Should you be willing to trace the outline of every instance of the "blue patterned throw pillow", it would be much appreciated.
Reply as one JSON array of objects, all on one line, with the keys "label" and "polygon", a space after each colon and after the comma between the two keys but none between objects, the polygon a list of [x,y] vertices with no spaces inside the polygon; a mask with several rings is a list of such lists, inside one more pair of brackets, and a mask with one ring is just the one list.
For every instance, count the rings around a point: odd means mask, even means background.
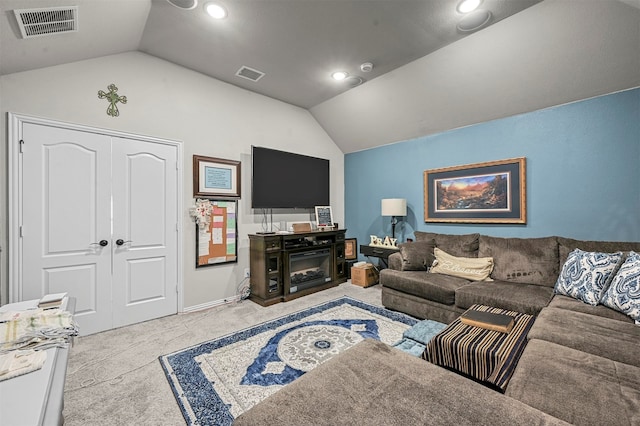
[{"label": "blue patterned throw pillow", "polygon": [[602,296],[607,289],[613,278],[614,273],[623,256],[622,252],[611,253],[585,252],[576,248],[569,255],[563,267],[555,286],[555,293],[569,296],[594,306],[598,304]]},{"label": "blue patterned throw pillow", "polygon": [[637,322],[640,321],[640,254],[631,251],[619,271],[614,278],[609,288],[605,293],[602,300],[602,304],[611,308],[627,314]]}]

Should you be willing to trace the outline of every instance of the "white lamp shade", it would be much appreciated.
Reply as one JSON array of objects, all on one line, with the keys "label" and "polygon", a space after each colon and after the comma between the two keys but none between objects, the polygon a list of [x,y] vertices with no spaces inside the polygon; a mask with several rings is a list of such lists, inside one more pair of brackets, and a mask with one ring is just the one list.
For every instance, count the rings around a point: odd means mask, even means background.
[{"label": "white lamp shade", "polygon": [[395,199],[382,199],[381,204],[382,216],[406,216],[407,208],[406,203],[406,199],[393,198]]}]

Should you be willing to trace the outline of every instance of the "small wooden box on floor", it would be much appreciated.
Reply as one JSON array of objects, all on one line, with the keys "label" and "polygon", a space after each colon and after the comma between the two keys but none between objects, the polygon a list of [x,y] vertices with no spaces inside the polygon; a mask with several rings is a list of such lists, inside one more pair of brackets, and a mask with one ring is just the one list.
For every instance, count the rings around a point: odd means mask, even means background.
[{"label": "small wooden box on floor", "polygon": [[355,267],[355,266],[351,268],[351,280],[352,284],[358,285],[364,287],[368,287],[378,283],[379,274],[375,267],[371,264],[366,264],[365,266]]}]

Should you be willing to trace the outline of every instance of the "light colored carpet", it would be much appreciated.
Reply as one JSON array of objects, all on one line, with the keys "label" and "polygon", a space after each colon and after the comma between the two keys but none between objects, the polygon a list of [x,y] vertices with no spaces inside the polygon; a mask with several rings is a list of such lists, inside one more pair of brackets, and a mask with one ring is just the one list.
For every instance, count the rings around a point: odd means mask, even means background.
[{"label": "light colored carpet", "polygon": [[184,420],[158,360],[159,356],[209,340],[331,300],[345,295],[381,307],[381,287],[377,285],[366,289],[347,283],[336,287],[284,303],[263,307],[249,300],[229,304],[197,312],[170,316],[77,339],[70,356],[67,373],[64,400],[65,426],[86,425],[185,425]]}]

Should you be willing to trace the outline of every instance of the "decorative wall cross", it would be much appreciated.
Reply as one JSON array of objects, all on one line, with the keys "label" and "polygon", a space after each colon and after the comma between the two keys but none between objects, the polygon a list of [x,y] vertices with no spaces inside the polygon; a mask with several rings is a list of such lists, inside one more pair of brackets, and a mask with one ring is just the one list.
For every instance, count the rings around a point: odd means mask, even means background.
[{"label": "decorative wall cross", "polygon": [[110,116],[115,117],[119,116],[119,111],[116,105],[119,102],[123,104],[127,104],[127,100],[126,96],[120,96],[117,94],[118,88],[113,84],[108,85],[109,92],[105,92],[101,90],[98,91],[98,97],[101,99],[106,98],[110,104],[107,109],[107,114]]}]

